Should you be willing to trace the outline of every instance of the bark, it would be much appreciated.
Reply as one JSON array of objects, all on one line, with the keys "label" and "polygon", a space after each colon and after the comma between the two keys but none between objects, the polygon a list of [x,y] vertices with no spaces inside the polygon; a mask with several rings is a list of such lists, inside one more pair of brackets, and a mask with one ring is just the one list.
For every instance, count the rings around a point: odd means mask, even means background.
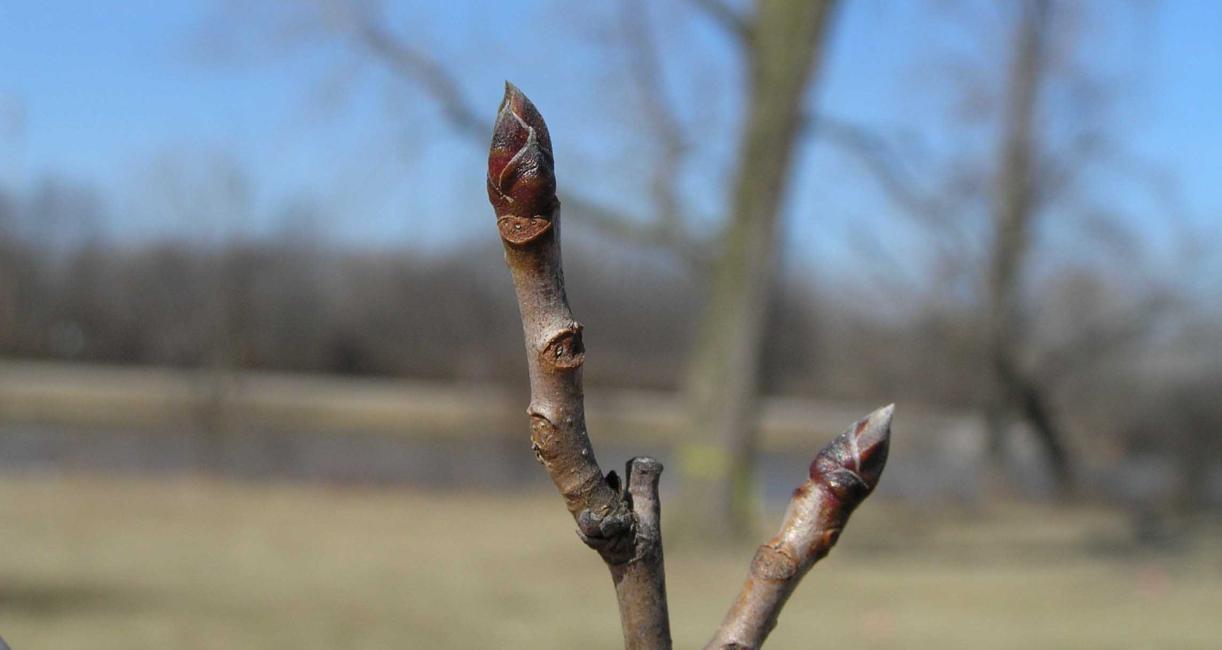
[{"label": "bark", "polygon": [[634,555],[628,562],[610,565],[620,611],[624,639],[628,648],[670,648],[669,615],[666,595],[661,532],[661,515],[658,488],[662,465],[657,460],[646,457],[637,457],[628,462],[627,469],[627,489],[635,519],[637,541]]},{"label": "bark", "polygon": [[781,610],[806,573],[833,548],[852,512],[877,486],[887,458],[893,405],[875,411],[842,434],[820,451],[811,465],[808,480],[795,490],[778,534],[759,548],[751,564],[748,576],[739,594],[706,650],[742,650],[759,648],[776,625]]},{"label": "bark", "polygon": [[803,122],[803,99],[821,54],[834,3],[830,0],[761,0],[751,30],[749,115],[739,148],[739,162],[732,200],[732,210],[714,266],[705,313],[700,321],[685,386],[692,409],[693,439],[711,442],[684,450],[684,487],[694,512],[700,512],[696,525],[722,533],[744,533],[751,523],[754,503],[751,470],[756,452],[756,423],[764,317],[775,271],[779,212],[791,169],[796,135]]},{"label": "bark", "polygon": [[550,136],[540,113],[518,89],[507,83],[505,97],[498,112],[489,157],[488,190],[516,291],[525,336],[531,392],[530,417],[532,448],[560,492],[584,542],[602,555],[615,583],[627,649],[669,648],[671,644],[667,613],[657,491],[661,465],[655,460],[639,457],[628,464],[626,491],[614,472],[604,476],[596,460],[585,426],[581,369],[584,359],[581,324],[573,318],[565,294],[560,245],[560,213]]},{"label": "bark", "polygon": [[1004,436],[1009,412],[1016,413],[1029,425],[1046,457],[1058,492],[1068,491],[1072,485],[1072,469],[1061,430],[1042,387],[1024,371],[1019,360],[1022,341],[1019,329],[1021,282],[1021,271],[1028,252],[1030,235],[1038,197],[1034,168],[1037,137],[1034,125],[1041,79],[1046,65],[1047,26],[1050,12],[1049,0],[1029,0],[1024,4],[1015,37],[1014,56],[1008,78],[1002,141],[1000,149],[995,208],[995,229],[987,287],[988,305],[988,344],[994,387],[986,409],[986,421],[994,463],[1001,464],[1004,454]]}]

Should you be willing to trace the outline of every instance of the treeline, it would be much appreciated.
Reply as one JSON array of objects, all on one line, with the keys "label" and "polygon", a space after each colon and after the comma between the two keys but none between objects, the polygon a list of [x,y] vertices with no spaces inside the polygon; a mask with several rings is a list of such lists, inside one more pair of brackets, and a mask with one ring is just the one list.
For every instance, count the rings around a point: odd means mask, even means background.
[{"label": "treeline", "polygon": [[[450,381],[519,381],[524,371],[520,323],[499,244],[493,237],[438,252],[332,246],[312,235],[240,236],[221,243],[168,238],[117,243],[91,234],[96,210],[80,199],[81,190],[55,185],[38,189],[33,198],[0,194],[0,355],[20,358],[408,377]],[[871,399],[880,393],[911,395],[926,401],[970,405],[974,398],[972,358],[977,352],[967,311],[885,321],[855,307],[839,287],[821,287],[797,273],[788,273],[770,311],[764,374],[770,392]],[[566,245],[566,273],[574,308],[588,330],[587,380],[595,384],[670,389],[679,385],[701,300],[702,281],[664,255],[578,234]],[[919,367],[921,380],[910,376]]]},{"label": "treeline", "polygon": [[[407,377],[444,381],[519,382],[525,374],[520,327],[511,285],[494,235],[439,252],[330,245],[310,235],[238,236],[217,244],[167,238],[119,243],[89,234],[87,201],[33,199],[0,193],[0,355],[14,358]],[[1041,343],[1027,360],[1053,392],[1058,416],[1068,423],[1074,443],[1114,454],[1151,453],[1179,458],[1209,481],[1208,466],[1195,461],[1218,457],[1222,414],[1215,397],[1222,386],[1219,331],[1208,309],[1180,296],[1138,301],[1110,278],[1078,267],[1072,272],[1045,271],[1038,282],[1039,308],[1030,314],[1032,336]],[[919,289],[835,284],[793,264],[769,310],[763,374],[770,394],[871,401],[883,398],[961,409],[980,408],[987,391],[982,320],[975,300],[942,292],[933,280]],[[591,237],[577,229],[566,238],[566,278],[574,310],[587,330],[587,382],[599,385],[672,389],[679,387],[701,300],[701,280],[666,256]],[[1132,304],[1152,305],[1134,312]]]}]

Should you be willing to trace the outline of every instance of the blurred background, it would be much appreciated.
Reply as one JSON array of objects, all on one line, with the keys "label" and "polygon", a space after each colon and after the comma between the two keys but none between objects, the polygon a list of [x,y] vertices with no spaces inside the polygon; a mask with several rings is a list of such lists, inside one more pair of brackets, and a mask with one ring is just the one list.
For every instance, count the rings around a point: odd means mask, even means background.
[{"label": "blurred background", "polygon": [[679,646],[705,642],[818,447],[876,406],[897,402],[891,460],[879,490],[784,612],[772,646],[875,648],[1210,648],[1222,637],[1222,139],[1222,5],[1209,1],[727,0],[491,3],[340,0],[133,2],[0,2],[0,632],[14,648],[620,647],[613,592],[598,558],[583,547],[530,448],[524,412],[528,397],[520,324],[485,188],[487,142],[506,78],[525,90],[550,123],[563,205],[566,276],[572,309],[585,326],[587,419],[604,471],[640,453],[661,458],[671,610]]}]

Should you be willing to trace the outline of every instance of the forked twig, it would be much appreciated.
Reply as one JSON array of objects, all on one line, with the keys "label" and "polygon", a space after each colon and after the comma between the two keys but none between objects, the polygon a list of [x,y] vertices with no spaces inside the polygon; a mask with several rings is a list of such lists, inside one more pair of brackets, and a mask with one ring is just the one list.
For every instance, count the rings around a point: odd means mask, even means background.
[{"label": "forked twig", "polygon": [[584,356],[581,325],[573,318],[565,293],[560,246],[560,207],[557,199],[550,134],[535,106],[515,87],[509,83],[496,120],[488,162],[488,190],[517,294],[526,343],[531,391],[530,407],[532,447],[562,495],[584,542],[601,554],[615,581],[626,648],[670,648],[657,492],[661,464],[650,458],[636,458],[628,463],[625,490],[614,472],[603,476],[586,432],[581,373]]},{"label": "forked twig", "polygon": [[[560,213],[550,136],[538,109],[515,87],[509,83],[497,116],[489,155],[487,187],[516,291],[524,331],[531,388],[530,416],[532,447],[565,500],[582,540],[601,555],[615,583],[626,649],[667,649],[671,647],[662,549],[658,487],[662,465],[652,458],[637,457],[628,462],[624,482],[613,472],[604,475],[597,462],[585,426],[581,369],[585,358],[581,325],[573,318],[565,292],[560,246]],[[810,479],[795,492],[779,535],[758,550],[747,581],[709,648],[758,648],[775,624],[781,607],[810,567],[832,548],[850,513],[876,486],[886,460],[892,406],[874,412],[822,449],[810,467]]]}]

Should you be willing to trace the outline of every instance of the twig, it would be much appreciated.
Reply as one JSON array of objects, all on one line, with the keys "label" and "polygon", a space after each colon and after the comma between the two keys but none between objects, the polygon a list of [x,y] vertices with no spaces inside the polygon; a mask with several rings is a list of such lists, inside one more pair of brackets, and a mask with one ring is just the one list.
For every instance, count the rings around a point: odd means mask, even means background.
[{"label": "twig", "polygon": [[488,190],[517,294],[526,343],[531,393],[530,414],[533,450],[557,487],[577,523],[580,538],[603,557],[615,581],[626,648],[670,648],[656,485],[662,468],[655,459],[637,458],[628,464],[626,491],[613,471],[605,477],[598,465],[586,431],[581,373],[584,356],[581,326],[573,317],[565,294],[560,245],[560,214],[550,136],[540,113],[521,91],[509,83],[496,119],[488,163]]},{"label": "twig", "polygon": [[816,138],[820,138],[856,159],[867,168],[890,197],[914,216],[928,220],[937,220],[946,211],[936,198],[923,191],[899,161],[893,149],[883,137],[865,126],[825,114],[808,116],[806,125],[811,128]]},{"label": "twig", "polygon": [[635,244],[645,249],[658,251],[672,256],[683,265],[683,270],[698,276],[709,268],[711,253],[711,242],[701,240],[690,233],[689,229],[671,227],[671,220],[659,216],[646,221],[638,221],[578,195],[566,192],[562,198],[568,213],[576,216],[585,227],[623,242]]},{"label": "twig", "polygon": [[386,62],[394,71],[406,77],[414,79],[438,102],[446,118],[457,130],[474,137],[484,137],[484,122],[465,99],[458,83],[438,61],[401,40],[374,20],[366,18],[357,25],[358,37],[374,55]]},{"label": "twig", "polygon": [[640,0],[623,0],[621,4],[620,16],[626,47],[628,66],[643,103],[643,114],[661,154],[655,164],[650,184],[655,204],[659,228],[673,233],[676,238],[690,241],[696,238],[687,232],[681,218],[677,187],[684,159],[689,149],[688,138],[679,120],[667,101],[663,76],[664,71],[648,18],[648,6]]},{"label": "twig", "polygon": [[[377,13],[359,14],[354,20],[354,36],[361,45],[397,75],[416,84],[439,105],[443,117],[455,131],[472,140],[486,138],[486,124],[466,98],[457,79],[435,58],[383,26]],[[647,247],[673,254],[693,271],[702,270],[708,261],[704,244],[676,225],[678,207],[672,207],[655,219],[639,219],[611,209],[588,197],[566,194],[565,201],[571,213],[577,213],[583,224],[609,235]]]},{"label": "twig", "polygon": [[780,611],[803,577],[815,563],[830,552],[852,512],[876,487],[887,459],[893,404],[872,413],[835,439],[820,451],[810,466],[810,479],[795,490],[779,533],[767,543],[759,547],[741,591],[706,650],[745,650],[759,648],[776,624]]},{"label": "twig", "polygon": [[616,588],[626,648],[669,648],[671,644],[669,629],[669,617],[666,597],[658,488],[662,464],[653,458],[637,457],[627,463],[627,488],[635,518],[636,530],[636,555],[627,563],[610,565]]},{"label": "twig", "polygon": [[1075,372],[1090,369],[1105,355],[1117,349],[1131,344],[1137,339],[1150,333],[1176,304],[1176,297],[1165,289],[1154,288],[1146,290],[1153,294],[1143,298],[1139,304],[1128,310],[1109,313],[1094,319],[1077,318],[1081,323],[1079,330],[1062,343],[1044,351],[1033,364],[1030,374],[1039,378],[1040,383],[1056,385]]},{"label": "twig", "polygon": [[692,0],[694,5],[709,17],[720,25],[742,45],[749,46],[754,36],[754,26],[750,20],[722,0]]}]

